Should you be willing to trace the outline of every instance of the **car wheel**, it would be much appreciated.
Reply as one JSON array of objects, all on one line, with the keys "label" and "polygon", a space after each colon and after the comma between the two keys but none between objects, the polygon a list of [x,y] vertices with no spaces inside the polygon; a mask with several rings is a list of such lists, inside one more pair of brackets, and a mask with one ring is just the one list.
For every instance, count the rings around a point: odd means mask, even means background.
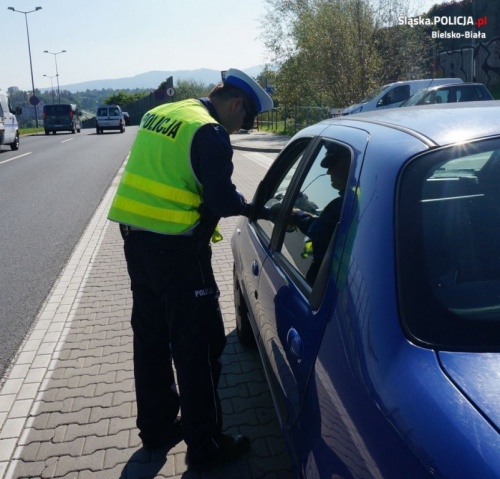
[{"label": "car wheel", "polygon": [[15,150],[14,151],[19,149],[19,134],[20,133],[16,132],[16,136],[14,142],[10,144],[11,150]]},{"label": "car wheel", "polygon": [[122,125],[120,128],[120,133],[124,133],[125,129]]},{"label": "car wheel", "polygon": [[81,131],[81,129],[77,129],[77,133],[80,133]]},{"label": "car wheel", "polygon": [[56,135],[56,130],[54,130],[52,131],[53,135]]},{"label": "car wheel", "polygon": [[248,308],[245,302],[235,270],[233,265],[233,278],[234,298],[234,302],[236,318],[236,329],[238,338],[241,344],[251,347],[255,347],[256,345],[255,340],[249,318],[248,312]]},{"label": "car wheel", "polygon": [[75,128],[74,130],[73,128],[71,131],[72,134],[75,134],[76,132]]}]

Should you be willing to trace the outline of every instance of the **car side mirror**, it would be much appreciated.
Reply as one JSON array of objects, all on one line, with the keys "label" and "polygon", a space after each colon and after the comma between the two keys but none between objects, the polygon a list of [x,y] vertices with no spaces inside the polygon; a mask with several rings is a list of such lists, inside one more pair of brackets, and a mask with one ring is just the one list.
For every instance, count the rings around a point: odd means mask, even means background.
[{"label": "car side mirror", "polygon": [[17,115],[21,115],[22,113],[22,109],[21,107],[17,107],[15,110],[15,114]]}]

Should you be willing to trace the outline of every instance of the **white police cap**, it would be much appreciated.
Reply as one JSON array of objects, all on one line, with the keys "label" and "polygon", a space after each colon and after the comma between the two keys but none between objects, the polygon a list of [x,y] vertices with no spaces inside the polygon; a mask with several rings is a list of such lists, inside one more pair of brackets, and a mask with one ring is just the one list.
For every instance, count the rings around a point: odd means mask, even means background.
[{"label": "white police cap", "polygon": [[237,69],[232,68],[227,70],[225,80],[224,78],[224,83],[228,83],[247,93],[253,102],[255,109],[255,114],[265,112],[271,110],[274,106],[272,98],[268,94],[257,82],[245,73]]}]

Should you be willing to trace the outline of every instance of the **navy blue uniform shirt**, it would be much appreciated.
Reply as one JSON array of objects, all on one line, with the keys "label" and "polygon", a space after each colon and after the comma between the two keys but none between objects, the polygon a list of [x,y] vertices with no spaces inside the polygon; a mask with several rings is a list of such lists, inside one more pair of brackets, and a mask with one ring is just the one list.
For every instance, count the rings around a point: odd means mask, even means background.
[{"label": "navy blue uniform shirt", "polygon": [[[191,162],[194,173],[203,187],[203,198],[204,204],[214,216],[219,217],[234,216],[244,214],[247,209],[246,203],[243,197],[237,190],[231,179],[234,167],[232,162],[233,150],[228,132],[220,125],[208,124],[201,127],[194,136],[191,147]],[[219,121],[217,113],[213,105],[207,97],[198,99],[208,110],[210,114],[215,120]]]}]

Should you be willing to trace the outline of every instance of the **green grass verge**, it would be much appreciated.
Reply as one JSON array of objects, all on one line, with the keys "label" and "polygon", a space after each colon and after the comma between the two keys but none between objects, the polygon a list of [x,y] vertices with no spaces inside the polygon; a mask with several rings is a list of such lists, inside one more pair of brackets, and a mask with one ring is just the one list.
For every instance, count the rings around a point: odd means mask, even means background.
[{"label": "green grass verge", "polygon": [[43,128],[20,128],[19,130],[19,134],[22,135],[32,134],[41,132],[45,132]]}]

